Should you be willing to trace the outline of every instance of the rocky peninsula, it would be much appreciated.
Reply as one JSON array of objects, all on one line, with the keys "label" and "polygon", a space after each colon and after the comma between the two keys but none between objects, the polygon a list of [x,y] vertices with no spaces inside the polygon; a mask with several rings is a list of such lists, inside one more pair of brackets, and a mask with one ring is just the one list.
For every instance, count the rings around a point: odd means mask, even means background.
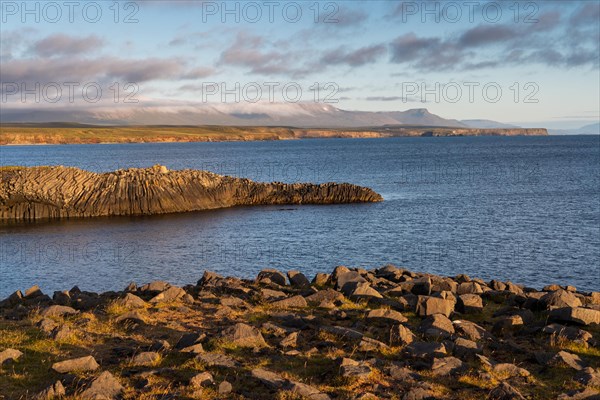
[{"label": "rocky peninsula", "polygon": [[248,205],[319,204],[371,202],[383,201],[382,197],[371,189],[345,183],[331,183],[317,184],[301,183],[287,184],[278,182],[260,183],[245,179],[219,175],[207,171],[191,170],[171,171],[164,166],[157,165],[151,168],[135,168],[105,173],[95,173],[71,167],[0,167],[0,222],[21,221],[32,221],[63,218],[149,215],[203,210]]},{"label": "rocky peninsula", "polygon": [[320,272],[311,281],[299,271],[262,270],[255,279],[242,279],[205,272],[196,284],[179,287],[159,280],[139,286],[132,282],[124,290],[101,293],[82,291],[77,287],[48,296],[37,286],[17,292],[0,302],[0,399],[311,399],[315,400],[342,399],[598,399],[600,387],[600,292],[583,293],[570,286],[550,285],[538,290],[509,282],[485,281],[464,275],[441,277],[389,265],[369,270],[338,266],[329,274]]}]

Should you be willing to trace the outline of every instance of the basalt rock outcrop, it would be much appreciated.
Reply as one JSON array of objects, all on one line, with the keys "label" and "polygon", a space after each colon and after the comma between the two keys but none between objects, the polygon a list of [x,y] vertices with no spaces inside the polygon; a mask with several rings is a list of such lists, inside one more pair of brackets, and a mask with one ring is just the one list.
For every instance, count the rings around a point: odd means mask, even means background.
[{"label": "basalt rock outcrop", "polygon": [[202,210],[248,205],[319,204],[370,202],[382,201],[382,197],[371,189],[345,183],[328,183],[320,184],[298,183],[289,184],[277,182],[269,183],[258,183],[247,179],[218,175],[207,171],[193,170],[170,171],[166,167],[158,165],[152,168],[119,170],[106,173],[96,173],[71,167],[10,167],[0,168],[0,221],[33,221],[47,219],[86,217],[149,215]]}]

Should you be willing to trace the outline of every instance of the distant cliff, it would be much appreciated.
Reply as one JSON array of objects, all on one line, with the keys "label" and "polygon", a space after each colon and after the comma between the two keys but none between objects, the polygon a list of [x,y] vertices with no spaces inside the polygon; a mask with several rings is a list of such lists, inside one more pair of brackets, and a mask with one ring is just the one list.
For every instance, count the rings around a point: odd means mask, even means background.
[{"label": "distant cliff", "polygon": [[71,124],[1,124],[0,128],[2,132],[0,136],[0,145],[55,144],[133,143],[162,142],[210,142],[235,141],[287,140],[315,138],[370,138],[431,136],[548,136],[546,129],[500,128],[489,129],[454,127],[396,125],[354,128],[317,128],[237,126],[102,126]]},{"label": "distant cliff", "polygon": [[170,171],[165,166],[156,166],[152,168],[120,170],[108,173],[95,173],[75,168],[58,166],[54,167],[0,167],[0,221],[29,221],[60,218],[81,217],[149,215],[221,208],[244,205],[292,204],[326,204],[382,201],[382,197],[371,189],[345,183],[340,184],[332,183],[319,184],[297,183],[293,184],[277,183],[259,183],[246,179],[218,175],[207,171],[192,170]]}]

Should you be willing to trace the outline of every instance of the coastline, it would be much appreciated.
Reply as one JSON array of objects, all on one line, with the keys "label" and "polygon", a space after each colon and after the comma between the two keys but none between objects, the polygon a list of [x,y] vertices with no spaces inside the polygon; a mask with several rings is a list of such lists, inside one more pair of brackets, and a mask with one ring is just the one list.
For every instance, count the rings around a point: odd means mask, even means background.
[{"label": "coastline", "polygon": [[428,126],[393,126],[354,128],[308,128],[263,126],[128,126],[67,126],[63,127],[38,125],[1,124],[0,129],[0,145],[69,144],[147,143],[229,142],[293,140],[329,138],[378,138],[401,137],[452,137],[475,136],[548,136],[548,130],[541,128],[488,129]]},{"label": "coastline", "polygon": [[595,398],[600,388],[600,292],[580,292],[572,286],[550,285],[538,290],[508,282],[486,281],[462,275],[447,277],[413,272],[390,265],[371,270],[338,267],[329,274],[319,273],[310,281],[301,272],[265,269],[253,280],[224,277],[206,271],[197,284],[178,287],[159,281],[139,286],[131,282],[125,290],[96,293],[81,291],[77,287],[48,296],[37,286],[15,294],[0,302],[0,392],[12,398],[26,398],[43,392],[44,396],[66,394],[70,398],[151,398],[168,395],[178,398],[269,399],[411,399],[416,398],[449,399]]}]

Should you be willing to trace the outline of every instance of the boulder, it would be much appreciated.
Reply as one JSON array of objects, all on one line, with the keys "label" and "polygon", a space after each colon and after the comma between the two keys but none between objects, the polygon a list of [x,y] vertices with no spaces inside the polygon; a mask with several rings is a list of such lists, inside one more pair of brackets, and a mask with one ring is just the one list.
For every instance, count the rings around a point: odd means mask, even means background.
[{"label": "boulder", "polygon": [[214,381],[213,377],[210,373],[205,371],[198,374],[191,378],[189,384],[193,387],[197,388],[206,387],[214,385]]},{"label": "boulder", "polygon": [[298,338],[299,334],[298,332],[293,332],[280,341],[280,346],[284,348],[295,348],[297,345]]},{"label": "boulder", "polygon": [[230,357],[223,354],[215,353],[201,353],[196,356],[196,359],[200,361],[208,366],[213,366],[223,368],[235,368],[239,366],[239,363]]},{"label": "boulder", "polygon": [[286,390],[309,399],[320,400],[329,400],[330,398],[328,395],[321,392],[317,389],[311,386],[298,382],[286,379],[276,373],[259,368],[251,370],[251,376],[258,380],[271,389],[282,390]]},{"label": "boulder", "polygon": [[570,307],[570,308],[583,306],[578,297],[574,294],[570,292],[565,290],[559,289],[560,290],[553,291],[546,294],[540,298],[540,302],[544,305],[546,309],[551,310],[558,308]]},{"label": "boulder", "polygon": [[29,299],[37,297],[44,296],[44,295],[39,286],[38,285],[34,285],[25,291],[24,296],[24,297]]},{"label": "boulder", "polygon": [[287,275],[290,282],[291,286],[299,288],[305,288],[310,286],[310,282],[305,275],[298,271],[294,270],[290,271],[288,271]]},{"label": "boulder", "polygon": [[40,328],[40,330],[48,335],[51,335],[54,330],[59,326],[57,322],[56,323],[53,319],[47,318],[43,318],[35,325]]},{"label": "boulder", "polygon": [[435,314],[430,316],[423,320],[419,328],[420,331],[423,332],[426,337],[436,340],[449,338],[455,331],[454,327],[451,321],[445,316],[441,314]]},{"label": "boulder", "polygon": [[0,353],[0,367],[6,364],[8,364],[13,363],[13,362],[18,360],[23,354],[21,351],[14,349],[9,348],[1,352]]},{"label": "boulder", "polygon": [[383,296],[376,290],[371,287],[369,283],[365,282],[354,282],[345,284],[341,291],[350,298],[356,300],[367,299],[365,300],[372,299],[383,298]]},{"label": "boulder", "polygon": [[524,398],[519,391],[507,383],[506,382],[502,382],[493,389],[489,394],[487,398],[489,400],[525,400],[525,396]]},{"label": "boulder", "polygon": [[464,363],[460,359],[453,357],[445,357],[443,358],[435,358],[432,365],[431,370],[433,376],[444,376],[453,375],[458,373],[462,371],[465,367]]},{"label": "boulder", "polygon": [[197,282],[198,287],[199,286],[208,286],[213,285],[218,281],[223,279],[224,278],[220,275],[214,272],[210,271],[204,271],[202,278]]},{"label": "boulder", "polygon": [[372,371],[368,364],[362,362],[358,362],[354,360],[347,358],[343,358],[340,367],[340,371],[342,376],[346,378],[357,379],[365,379],[369,377]]},{"label": "boulder", "polygon": [[348,328],[340,326],[323,326],[318,329],[326,332],[331,333],[335,335],[357,341],[361,340],[365,336],[361,332]]},{"label": "boulder", "polygon": [[491,280],[493,281],[490,281],[489,286],[492,290],[499,291],[505,291],[506,289],[506,284],[500,281],[495,280]]},{"label": "boulder", "polygon": [[82,399],[92,399],[96,400],[99,399],[108,400],[117,399],[123,390],[124,388],[116,378],[109,372],[105,371],[100,374],[96,379],[94,379],[90,386],[80,394]]},{"label": "boulder", "polygon": [[566,307],[551,310],[549,317],[551,321],[563,322],[583,325],[600,324],[600,311],[595,309],[579,307]]},{"label": "boulder", "polygon": [[482,299],[479,295],[475,294],[463,294],[458,296],[458,300],[456,305],[457,311],[468,314],[469,313],[477,313],[483,311],[483,303]]},{"label": "boulder", "polygon": [[286,276],[281,272],[275,269],[264,269],[259,272],[255,282],[264,282],[267,278],[271,282],[281,286],[286,286]]},{"label": "boulder", "polygon": [[592,334],[590,332],[574,327],[565,326],[557,323],[553,323],[546,326],[542,329],[542,332],[553,336],[557,339],[562,339],[566,340],[580,343],[585,344],[593,338]]},{"label": "boulder", "polygon": [[55,291],[52,298],[53,302],[58,305],[69,306],[71,305],[71,297],[69,291]]},{"label": "boulder", "polygon": [[338,274],[332,276],[333,281],[335,289],[340,290],[345,293],[349,289],[344,289],[345,286],[350,284],[363,283],[368,281],[358,272],[356,271],[350,271],[346,272],[342,272]]},{"label": "boulder", "polygon": [[115,301],[116,304],[129,309],[142,308],[146,307],[147,303],[139,297],[131,293],[127,293],[124,297],[119,299]]},{"label": "boulder", "polygon": [[307,307],[308,304],[304,297],[300,295],[296,295],[291,297],[276,301],[270,304],[276,308],[300,308]]},{"label": "boulder", "polygon": [[241,347],[265,347],[267,345],[260,331],[256,328],[243,323],[238,323],[228,328],[223,331],[221,336],[224,340]]},{"label": "boulder", "polygon": [[380,351],[388,348],[388,346],[384,343],[378,340],[364,336],[363,337],[359,344],[358,350],[363,352]]},{"label": "boulder", "polygon": [[223,380],[219,385],[217,390],[220,395],[224,395],[228,394],[232,392],[233,388],[232,384],[226,380]]},{"label": "boulder", "polygon": [[482,287],[476,282],[471,281],[469,282],[464,282],[459,284],[456,290],[456,292],[460,297],[460,295],[471,294],[479,294],[483,293]]},{"label": "boulder", "polygon": [[52,365],[52,369],[57,372],[60,373],[83,372],[94,371],[99,368],[99,364],[96,361],[92,355],[83,357],[57,362]]},{"label": "boulder", "polygon": [[330,280],[330,275],[325,273],[317,273],[313,279],[312,284],[316,286],[321,287],[325,286]]},{"label": "boulder", "polygon": [[41,400],[55,399],[62,398],[66,396],[66,392],[64,387],[60,380],[56,382],[41,392],[36,396],[36,399]]},{"label": "boulder", "polygon": [[453,353],[458,357],[462,359],[467,359],[474,358],[475,354],[481,354],[483,350],[483,346],[474,341],[467,339],[461,338],[457,338],[454,342]]},{"label": "boulder", "polygon": [[146,284],[139,288],[139,291],[144,292],[162,292],[166,290],[170,287],[170,283],[163,281],[153,281],[153,282]]},{"label": "boulder", "polygon": [[131,311],[117,317],[115,320],[118,323],[138,325],[142,325],[145,324],[145,318],[140,312],[136,311]]},{"label": "boulder", "polygon": [[421,278],[410,281],[412,285],[411,292],[415,295],[419,295],[428,296],[431,294],[432,286],[432,282],[430,277],[426,276]]},{"label": "boulder", "polygon": [[447,316],[448,318],[454,309],[454,302],[450,300],[429,296],[418,296],[416,307],[416,313],[420,316],[428,316],[436,314],[441,314]]},{"label": "boulder", "polygon": [[591,367],[587,367],[582,369],[575,375],[573,379],[578,382],[588,387],[600,387],[600,371],[595,370]]},{"label": "boulder", "polygon": [[53,305],[48,307],[41,311],[40,315],[44,317],[61,317],[67,315],[74,315],[80,312],[71,307],[58,305]]},{"label": "boulder", "polygon": [[159,353],[155,352],[142,352],[134,357],[131,363],[135,366],[150,366],[156,363],[160,360],[161,357]]},{"label": "boulder", "polygon": [[405,352],[409,357],[423,359],[431,359],[441,357],[445,357],[447,353],[446,347],[443,343],[431,342],[413,342],[405,347]]},{"label": "boulder", "polygon": [[172,302],[177,301],[184,298],[187,294],[184,289],[174,286],[172,286],[167,289],[161,292],[154,297],[148,302],[154,304],[162,302]]},{"label": "boulder", "polygon": [[261,288],[260,291],[261,296],[265,299],[270,301],[284,299],[288,296],[283,292],[278,290],[274,290],[266,288]]},{"label": "boulder", "polygon": [[403,323],[409,321],[401,313],[393,310],[385,309],[376,309],[368,312],[366,318],[368,322],[373,323],[390,324],[394,324]]},{"label": "boulder", "polygon": [[344,299],[344,295],[336,290],[330,289],[320,290],[313,294],[306,297],[307,302],[311,304],[319,304],[323,302],[323,301],[327,301],[331,302],[340,301]]},{"label": "boulder", "polygon": [[406,345],[414,342],[417,338],[410,329],[402,325],[397,325],[392,328],[390,334],[390,345]]},{"label": "boulder", "polygon": [[529,371],[525,369],[510,363],[497,363],[492,365],[492,370],[495,374],[499,375],[504,378],[507,379],[515,377],[528,377],[531,375]]},{"label": "boulder", "polygon": [[567,351],[560,351],[545,362],[545,365],[550,366],[565,367],[569,367],[579,371],[587,367],[585,363],[578,355],[566,352]]},{"label": "boulder", "polygon": [[21,291],[17,290],[8,297],[0,302],[0,308],[10,308],[22,303],[24,297]]},{"label": "boulder", "polygon": [[523,328],[524,321],[520,315],[512,315],[510,316],[504,316],[500,318],[494,324],[492,328],[492,332],[496,335],[506,336],[512,334],[517,331]]}]

